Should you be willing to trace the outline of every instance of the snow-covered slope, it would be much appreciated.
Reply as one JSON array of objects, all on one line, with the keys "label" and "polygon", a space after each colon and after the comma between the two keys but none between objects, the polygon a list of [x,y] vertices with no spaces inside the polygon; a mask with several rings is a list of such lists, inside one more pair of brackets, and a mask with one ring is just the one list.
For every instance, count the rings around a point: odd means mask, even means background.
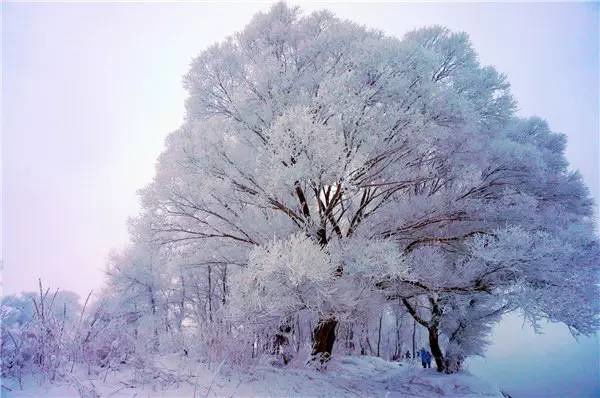
[{"label": "snow-covered slope", "polygon": [[3,380],[2,397],[138,397],[352,397],[503,397],[498,389],[467,373],[448,375],[439,374],[433,369],[422,369],[411,363],[388,362],[379,358],[342,356],[331,361],[326,371],[320,372],[304,366],[300,363],[282,369],[265,363],[243,373],[221,364],[208,364],[189,365],[175,358],[163,358],[156,363],[156,368],[142,372],[124,369],[117,373],[108,373],[104,382],[104,373],[89,377],[83,373],[66,376],[65,381],[40,385],[34,376],[23,379],[23,391],[19,390],[16,380]]}]

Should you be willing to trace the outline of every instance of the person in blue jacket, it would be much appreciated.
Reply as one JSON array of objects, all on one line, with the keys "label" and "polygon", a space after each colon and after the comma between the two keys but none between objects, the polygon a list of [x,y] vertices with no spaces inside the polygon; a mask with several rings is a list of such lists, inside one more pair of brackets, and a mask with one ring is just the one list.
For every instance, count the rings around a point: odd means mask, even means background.
[{"label": "person in blue jacket", "polygon": [[430,352],[423,347],[420,351],[420,356],[423,368],[431,368],[431,362],[432,356]]}]

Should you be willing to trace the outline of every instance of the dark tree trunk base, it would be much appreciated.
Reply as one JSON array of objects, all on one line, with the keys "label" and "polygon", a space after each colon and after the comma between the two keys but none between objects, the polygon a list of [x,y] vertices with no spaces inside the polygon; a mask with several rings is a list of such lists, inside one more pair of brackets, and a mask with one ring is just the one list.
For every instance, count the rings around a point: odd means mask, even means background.
[{"label": "dark tree trunk base", "polygon": [[313,347],[311,355],[311,362],[317,362],[322,365],[331,358],[332,351],[335,340],[335,329],[337,325],[337,320],[334,318],[320,319],[314,330],[314,338]]}]

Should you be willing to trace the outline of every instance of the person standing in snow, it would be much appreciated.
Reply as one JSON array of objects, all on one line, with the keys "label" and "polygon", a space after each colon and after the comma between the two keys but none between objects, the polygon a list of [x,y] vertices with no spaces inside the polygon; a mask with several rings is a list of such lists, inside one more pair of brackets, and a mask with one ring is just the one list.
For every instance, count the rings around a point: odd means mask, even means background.
[{"label": "person standing in snow", "polygon": [[420,355],[423,368],[431,368],[431,361],[432,357],[430,352],[423,347],[420,351]]}]

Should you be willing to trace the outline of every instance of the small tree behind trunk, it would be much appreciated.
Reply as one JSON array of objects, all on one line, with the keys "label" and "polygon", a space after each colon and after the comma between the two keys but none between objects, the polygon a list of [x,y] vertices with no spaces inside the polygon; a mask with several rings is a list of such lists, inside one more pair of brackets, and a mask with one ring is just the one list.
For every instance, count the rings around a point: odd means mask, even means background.
[{"label": "small tree behind trunk", "polygon": [[274,354],[280,357],[283,365],[287,365],[293,357],[291,350],[290,341],[290,337],[292,332],[292,328],[289,323],[284,323],[279,327],[277,332],[274,337],[273,346],[273,354]]}]

